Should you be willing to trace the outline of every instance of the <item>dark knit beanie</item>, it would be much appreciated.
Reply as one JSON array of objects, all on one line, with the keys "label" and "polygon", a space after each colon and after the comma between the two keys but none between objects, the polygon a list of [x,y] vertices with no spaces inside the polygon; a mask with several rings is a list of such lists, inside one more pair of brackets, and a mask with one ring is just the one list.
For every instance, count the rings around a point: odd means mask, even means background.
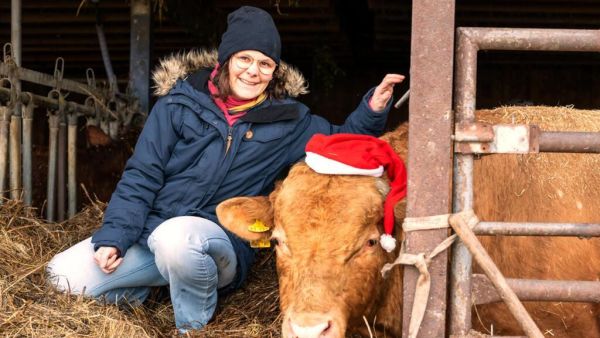
[{"label": "dark knit beanie", "polygon": [[221,65],[233,54],[239,51],[246,50],[257,50],[268,56],[278,64],[280,63],[281,45],[280,37],[271,15],[267,12],[259,8],[248,6],[243,6],[228,15],[228,26],[226,31],[222,36],[221,42],[218,48],[218,60]]}]

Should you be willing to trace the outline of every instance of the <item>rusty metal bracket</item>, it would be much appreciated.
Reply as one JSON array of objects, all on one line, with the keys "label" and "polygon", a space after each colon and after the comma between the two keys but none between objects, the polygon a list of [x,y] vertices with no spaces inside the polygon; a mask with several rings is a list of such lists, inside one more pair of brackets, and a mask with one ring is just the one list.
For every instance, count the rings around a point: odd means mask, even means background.
[{"label": "rusty metal bracket", "polygon": [[9,92],[5,100],[4,105],[12,109],[20,100],[21,99],[17,97],[17,92],[10,78],[0,78],[0,89],[5,89]]},{"label": "rusty metal bracket", "polygon": [[539,153],[539,146],[540,130],[538,126],[534,125],[504,124],[499,124],[493,125],[485,123],[473,123],[463,122],[456,125],[453,137],[455,144],[454,149],[455,153],[468,154],[510,153],[515,154]]},{"label": "rusty metal bracket", "polygon": [[88,87],[89,87],[95,90],[97,88],[96,83],[95,74],[93,69],[91,68],[87,68],[86,71],[86,80]]},{"label": "rusty metal bracket", "polygon": [[12,57],[12,44],[10,43],[5,43],[3,46],[3,62],[8,64],[9,63],[13,62],[14,64],[14,60]]},{"label": "rusty metal bracket", "polygon": [[62,57],[58,57],[55,62],[54,72],[53,74],[55,82],[54,87],[55,89],[59,91],[62,89],[62,85],[64,70],[64,60]]}]

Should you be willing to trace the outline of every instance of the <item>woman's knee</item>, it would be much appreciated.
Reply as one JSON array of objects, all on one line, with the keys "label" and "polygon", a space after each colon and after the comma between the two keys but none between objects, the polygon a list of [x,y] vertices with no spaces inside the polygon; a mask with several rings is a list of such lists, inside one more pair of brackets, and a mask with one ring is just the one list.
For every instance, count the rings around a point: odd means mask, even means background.
[{"label": "woman's knee", "polygon": [[171,275],[176,274],[180,278],[192,279],[207,278],[213,275],[216,277],[217,271],[216,264],[213,258],[209,252],[211,241],[215,240],[215,232],[217,233],[216,237],[221,236],[222,229],[210,229],[219,226],[207,220],[201,218],[188,216],[183,216],[170,219],[162,223],[151,235],[148,241],[149,246],[155,255],[156,263],[163,275],[167,274]]},{"label": "woman's knee", "polygon": [[91,283],[90,279],[89,268],[85,266],[94,264],[92,254],[87,255],[83,254],[80,246],[91,245],[88,239],[54,256],[49,262],[46,270],[48,282],[59,291],[74,294],[81,294],[89,291]]},{"label": "woman's knee", "polygon": [[228,241],[227,237],[223,230],[216,224],[208,220],[199,217],[189,216],[182,216],[169,219],[162,223],[153,231],[148,240],[149,247],[156,256],[163,256],[175,259],[185,258],[190,251],[208,253],[209,247],[209,241],[216,238],[222,238]]},{"label": "woman's knee", "polygon": [[189,242],[184,242],[175,247],[170,251],[162,250],[155,252],[155,261],[158,268],[162,275],[171,283],[176,279],[183,281],[204,283],[216,281],[218,271],[215,263],[212,257],[205,252],[200,246],[197,247]]}]

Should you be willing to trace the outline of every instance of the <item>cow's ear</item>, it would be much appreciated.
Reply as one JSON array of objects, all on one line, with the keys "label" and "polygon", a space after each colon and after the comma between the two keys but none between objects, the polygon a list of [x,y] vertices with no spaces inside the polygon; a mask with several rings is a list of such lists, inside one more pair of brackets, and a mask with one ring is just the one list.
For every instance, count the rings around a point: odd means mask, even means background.
[{"label": "cow's ear", "polygon": [[[217,206],[216,211],[220,223],[226,228],[243,239],[250,241],[254,241],[262,239],[269,238],[271,234],[273,226],[273,211],[268,197],[262,196],[256,197],[237,197],[226,200],[222,202]],[[251,225],[256,227],[257,223],[259,228],[264,225],[267,229],[261,232],[251,231]]]}]

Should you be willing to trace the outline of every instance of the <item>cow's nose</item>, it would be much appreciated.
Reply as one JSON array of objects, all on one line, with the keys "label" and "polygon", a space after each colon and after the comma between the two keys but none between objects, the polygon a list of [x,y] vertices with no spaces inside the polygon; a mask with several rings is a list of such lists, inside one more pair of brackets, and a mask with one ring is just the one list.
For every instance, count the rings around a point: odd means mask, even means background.
[{"label": "cow's nose", "polygon": [[330,319],[323,316],[318,316],[320,320],[302,321],[305,323],[299,324],[290,317],[290,326],[292,337],[297,338],[333,338],[335,334],[334,325],[334,321]]}]

